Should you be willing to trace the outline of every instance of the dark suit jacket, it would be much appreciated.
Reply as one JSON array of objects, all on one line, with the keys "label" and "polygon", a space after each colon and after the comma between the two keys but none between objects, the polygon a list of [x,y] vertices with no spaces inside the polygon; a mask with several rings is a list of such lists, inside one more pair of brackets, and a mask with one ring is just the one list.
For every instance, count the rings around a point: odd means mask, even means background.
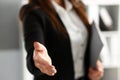
[{"label": "dark suit jacket", "polygon": [[[71,49],[71,45],[69,35],[65,36],[54,28],[53,26],[54,26],[50,20],[50,19],[41,9],[31,10],[28,14],[25,15],[23,22],[24,34],[25,46],[27,53],[27,66],[30,72],[35,76],[35,80],[74,80],[74,70],[72,54]],[[36,41],[37,41],[41,43],[47,48],[49,56],[51,57],[53,65],[55,66],[57,70],[57,74],[55,76],[51,77],[41,73],[35,66],[33,60],[33,49],[34,51],[33,42]],[[85,65],[85,72],[87,75],[89,64],[89,43],[88,41],[88,46],[86,50],[84,61]],[[63,26],[65,30],[65,28],[58,15],[58,18]]]}]

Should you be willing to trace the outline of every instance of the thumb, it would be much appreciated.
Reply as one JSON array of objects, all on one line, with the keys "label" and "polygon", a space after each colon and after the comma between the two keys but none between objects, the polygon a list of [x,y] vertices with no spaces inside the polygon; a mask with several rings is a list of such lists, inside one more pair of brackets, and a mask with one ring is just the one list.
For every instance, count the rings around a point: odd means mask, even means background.
[{"label": "thumb", "polygon": [[101,62],[98,60],[97,62],[96,69],[100,71],[104,70],[103,69],[103,66]]},{"label": "thumb", "polygon": [[38,42],[34,42],[34,45],[33,43],[35,50],[40,51],[44,50],[43,49],[40,43]]}]

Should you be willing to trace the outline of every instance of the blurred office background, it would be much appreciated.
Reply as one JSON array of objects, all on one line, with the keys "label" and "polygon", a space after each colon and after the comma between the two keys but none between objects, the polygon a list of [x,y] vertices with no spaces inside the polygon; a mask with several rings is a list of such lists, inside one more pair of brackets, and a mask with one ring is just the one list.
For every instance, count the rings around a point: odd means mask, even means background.
[{"label": "blurred office background", "polygon": [[[32,80],[33,78],[33,76],[27,71],[25,61],[26,51],[25,53],[23,40],[22,33],[22,26],[20,22],[18,22],[18,16],[19,10],[22,5],[26,3],[26,0],[9,0],[11,1],[0,0],[0,80]],[[120,4],[118,0],[112,0],[108,2],[107,0],[83,0],[83,1],[87,6],[87,11],[89,18],[90,22],[95,21],[98,30],[101,35],[103,41],[105,46],[104,45],[104,49],[102,51],[101,57],[103,61],[105,72],[105,74],[102,80],[120,80],[120,61],[119,63],[120,57],[120,46],[119,48],[120,42]]]},{"label": "blurred office background", "polygon": [[6,1],[4,0],[0,0],[0,80],[22,80],[23,75],[21,74],[23,73],[22,66],[23,65],[22,62],[22,53],[20,51],[19,40],[20,42],[19,38],[19,34],[18,25],[17,16],[19,9],[21,1],[19,0],[10,0]]}]

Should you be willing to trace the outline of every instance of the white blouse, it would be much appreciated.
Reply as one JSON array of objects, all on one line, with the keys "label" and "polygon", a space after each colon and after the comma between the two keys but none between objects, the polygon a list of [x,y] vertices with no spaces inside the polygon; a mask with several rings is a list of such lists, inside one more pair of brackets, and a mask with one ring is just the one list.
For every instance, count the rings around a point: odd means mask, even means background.
[{"label": "white blouse", "polygon": [[76,13],[74,9],[73,8],[72,4],[67,0],[64,0],[65,2],[66,9],[65,9],[59,5],[55,2],[54,1],[52,2],[55,9],[63,23],[69,35],[71,43],[71,47],[73,56],[74,66],[75,75],[75,79],[80,77],[84,76],[83,59],[84,61],[83,57],[84,59],[84,54],[86,49],[88,34],[87,30],[85,26],[82,21]]}]

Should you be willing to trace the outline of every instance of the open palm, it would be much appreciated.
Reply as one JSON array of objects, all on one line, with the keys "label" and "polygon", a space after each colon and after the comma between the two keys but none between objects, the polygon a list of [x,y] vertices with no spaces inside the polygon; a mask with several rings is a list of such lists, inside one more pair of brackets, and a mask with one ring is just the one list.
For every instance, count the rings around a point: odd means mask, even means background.
[{"label": "open palm", "polygon": [[57,72],[55,68],[52,64],[51,58],[49,56],[47,52],[47,50],[44,45],[43,45],[38,42],[34,42],[34,49],[33,58],[35,66],[43,73],[47,74],[47,75],[51,76],[55,75],[56,71]]}]

